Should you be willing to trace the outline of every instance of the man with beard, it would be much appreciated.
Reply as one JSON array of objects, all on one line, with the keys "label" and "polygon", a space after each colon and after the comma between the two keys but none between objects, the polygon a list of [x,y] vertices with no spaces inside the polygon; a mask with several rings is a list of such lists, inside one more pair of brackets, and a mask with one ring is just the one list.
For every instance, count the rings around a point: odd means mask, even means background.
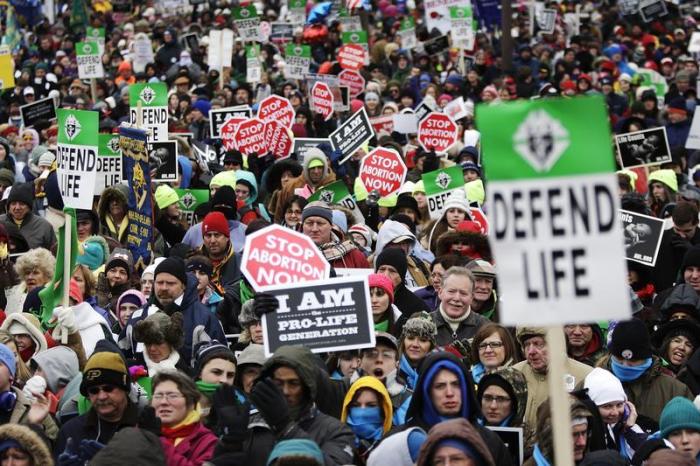
[{"label": "man with beard", "polygon": [[178,311],[182,313],[184,318],[183,326],[184,338],[183,345],[176,350],[189,364],[194,358],[193,350],[199,342],[214,340],[225,341],[224,331],[216,317],[206,306],[200,302],[197,287],[197,280],[193,274],[188,274],[183,260],[178,257],[169,257],[160,262],[154,271],[154,291],[144,308],[134,312],[119,337],[119,346],[125,353],[127,357],[134,357],[139,353],[143,352],[142,346],[133,339],[133,329],[138,321],[142,320],[157,312],[164,312],[170,315]]},{"label": "man with beard", "polygon": [[[124,357],[113,343],[103,339],[97,345],[94,352],[85,364],[79,392],[89,400],[91,407],[87,412],[70,420],[60,428],[54,449],[54,456],[58,459],[58,464],[82,464],[88,461],[122,428],[136,426],[138,418],[138,406],[129,399],[130,386],[128,369]],[[71,460],[75,463],[67,462]]]},{"label": "man with beard", "polygon": [[121,294],[130,288],[130,281],[133,271],[133,259],[131,253],[126,249],[116,248],[109,257],[105,267],[105,272],[100,274],[98,278],[97,289],[97,305],[104,309],[116,313],[116,303]]}]

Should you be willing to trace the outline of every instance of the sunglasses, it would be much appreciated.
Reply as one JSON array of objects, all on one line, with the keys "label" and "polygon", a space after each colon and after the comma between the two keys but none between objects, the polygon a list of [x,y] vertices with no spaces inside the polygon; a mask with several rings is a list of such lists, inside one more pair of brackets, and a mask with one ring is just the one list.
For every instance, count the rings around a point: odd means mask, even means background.
[{"label": "sunglasses", "polygon": [[117,387],[113,385],[101,385],[99,386],[94,386],[87,389],[88,394],[93,395],[97,395],[102,391],[106,393],[112,393]]}]

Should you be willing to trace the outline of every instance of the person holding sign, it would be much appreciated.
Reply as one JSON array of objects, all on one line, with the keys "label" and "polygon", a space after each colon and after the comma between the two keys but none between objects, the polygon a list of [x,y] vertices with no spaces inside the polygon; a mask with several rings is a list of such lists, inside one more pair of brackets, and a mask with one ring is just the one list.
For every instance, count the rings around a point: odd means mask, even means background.
[{"label": "person holding sign", "polygon": [[455,231],[460,223],[465,220],[471,220],[469,205],[466,197],[466,193],[462,190],[456,191],[446,200],[442,210],[442,214],[438,220],[434,222],[431,226],[426,228],[429,233],[426,238],[427,242],[424,246],[429,248],[431,252],[436,253],[438,240],[444,233],[451,231]]}]

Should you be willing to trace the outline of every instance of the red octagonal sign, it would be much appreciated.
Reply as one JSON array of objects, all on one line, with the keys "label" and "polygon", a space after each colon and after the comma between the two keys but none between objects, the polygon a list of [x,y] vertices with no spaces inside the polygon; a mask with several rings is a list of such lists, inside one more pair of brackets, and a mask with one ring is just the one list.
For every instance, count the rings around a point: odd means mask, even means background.
[{"label": "red octagonal sign", "polygon": [[317,81],[314,84],[311,90],[311,105],[314,112],[319,113],[323,116],[324,120],[328,120],[332,117],[334,110],[334,98],[331,89],[325,82]]},{"label": "red octagonal sign", "polygon": [[338,75],[339,81],[340,86],[348,86],[350,95],[351,98],[355,98],[364,91],[364,89],[366,82],[365,78],[357,71],[347,69],[343,69]]},{"label": "red octagonal sign", "polygon": [[433,150],[436,152],[444,152],[457,142],[457,126],[447,115],[436,112],[431,112],[418,124],[418,140],[424,149],[429,151]]},{"label": "red octagonal sign", "polygon": [[246,121],[246,118],[242,117],[232,117],[223,124],[220,129],[220,133],[224,150],[228,151],[236,149],[235,134],[238,127],[242,122]]},{"label": "red octagonal sign", "polygon": [[259,156],[265,155],[267,151],[267,144],[264,135],[265,123],[257,118],[251,118],[240,124],[236,130],[234,136],[237,148],[242,154],[247,155],[255,153]]},{"label": "red octagonal sign", "polygon": [[271,95],[261,101],[258,111],[258,118],[264,122],[276,121],[289,129],[294,122],[295,112],[289,100],[283,97],[276,95]]},{"label": "red octagonal sign", "polygon": [[365,49],[360,44],[347,44],[340,47],[336,57],[341,68],[358,71],[364,66],[366,53]]},{"label": "red octagonal sign", "polygon": [[359,174],[361,180],[368,192],[377,190],[382,198],[399,190],[403,183],[408,170],[399,153],[390,149],[380,147],[375,149],[362,159]]},{"label": "red octagonal sign", "polygon": [[241,271],[257,293],[267,287],[327,279],[330,274],[330,265],[317,245],[307,236],[279,225],[271,225],[246,237],[241,263]]}]

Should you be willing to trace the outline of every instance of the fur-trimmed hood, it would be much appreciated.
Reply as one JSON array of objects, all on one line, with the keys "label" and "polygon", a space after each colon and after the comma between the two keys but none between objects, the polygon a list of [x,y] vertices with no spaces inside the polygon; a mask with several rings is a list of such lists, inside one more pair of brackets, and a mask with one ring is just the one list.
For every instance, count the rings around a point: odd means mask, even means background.
[{"label": "fur-trimmed hood", "polygon": [[0,330],[4,330],[13,335],[28,334],[35,343],[35,350],[33,355],[48,349],[46,338],[43,333],[39,321],[34,314],[28,313],[13,313],[8,315],[6,319],[0,327]]},{"label": "fur-trimmed hood", "polygon": [[37,433],[30,428],[20,424],[5,424],[0,427],[0,443],[9,440],[13,440],[19,443],[24,451],[29,454],[33,461],[33,465],[50,466],[54,466],[54,461],[48,446]]},{"label": "fur-trimmed hood", "polygon": [[459,231],[448,231],[439,237],[435,253],[436,258],[450,253],[453,244],[459,242],[465,245],[470,245],[474,252],[481,256],[481,259],[491,262],[493,259],[490,247],[486,236],[478,233]]},{"label": "fur-trimmed hood", "polygon": [[110,202],[115,199],[127,205],[128,203],[128,186],[121,183],[116,184],[106,188],[101,195],[98,205],[98,215],[101,221],[105,218],[105,216],[109,209]]}]

